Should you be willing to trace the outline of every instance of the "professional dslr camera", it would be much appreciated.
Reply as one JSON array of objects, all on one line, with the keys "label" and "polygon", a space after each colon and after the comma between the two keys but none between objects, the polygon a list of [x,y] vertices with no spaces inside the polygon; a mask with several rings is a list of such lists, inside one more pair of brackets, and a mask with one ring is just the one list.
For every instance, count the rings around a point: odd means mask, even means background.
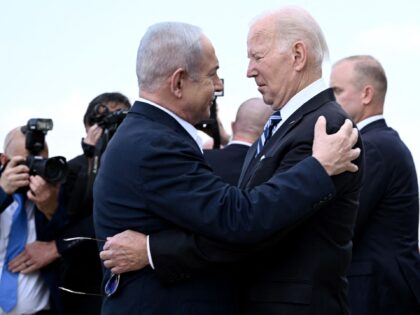
[{"label": "professional dslr camera", "polygon": [[46,158],[39,156],[39,153],[45,148],[45,136],[49,130],[53,129],[53,121],[50,119],[34,118],[28,120],[27,125],[22,127],[21,130],[25,135],[25,147],[30,153],[26,160],[21,163],[27,165],[30,169],[30,175],[38,175],[45,179],[48,182],[54,184],[64,181],[68,172],[68,166],[65,158],[61,156]]},{"label": "professional dslr camera", "polygon": [[121,110],[110,112],[107,106],[103,104],[99,104],[95,107],[93,115],[90,117],[90,121],[94,124],[95,122],[100,127],[105,130],[109,130],[110,132],[114,132],[121,123],[126,116],[129,110]]}]

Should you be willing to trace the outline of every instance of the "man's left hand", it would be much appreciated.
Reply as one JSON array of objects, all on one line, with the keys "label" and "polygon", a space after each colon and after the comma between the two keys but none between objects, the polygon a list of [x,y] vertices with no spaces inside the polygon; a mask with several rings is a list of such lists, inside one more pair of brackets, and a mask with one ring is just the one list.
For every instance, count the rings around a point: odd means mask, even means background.
[{"label": "man's left hand", "polygon": [[30,176],[29,191],[28,189],[27,195],[28,199],[35,203],[38,209],[50,220],[56,211],[58,207],[59,184],[55,185],[51,184],[47,182],[40,176],[36,175],[37,176]]},{"label": "man's left hand", "polygon": [[35,241],[35,242],[27,244],[24,250],[9,263],[9,270],[13,272],[20,272],[24,274],[28,274],[38,270],[54,261],[56,259],[60,257],[59,253],[58,253],[55,241],[45,242],[39,241]]}]

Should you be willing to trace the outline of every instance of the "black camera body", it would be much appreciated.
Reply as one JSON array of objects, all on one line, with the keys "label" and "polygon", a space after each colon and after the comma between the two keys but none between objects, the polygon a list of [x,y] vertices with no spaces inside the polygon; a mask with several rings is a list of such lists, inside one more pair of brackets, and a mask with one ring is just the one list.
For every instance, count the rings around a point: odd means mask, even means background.
[{"label": "black camera body", "polygon": [[103,104],[99,104],[95,107],[94,114],[90,117],[90,121],[94,124],[95,123],[104,130],[115,131],[127,115],[128,110],[119,110],[112,112],[110,112],[107,106]]},{"label": "black camera body", "polygon": [[48,182],[54,184],[59,183],[64,181],[68,172],[68,166],[65,158],[61,156],[58,156],[50,158],[44,158],[38,155],[45,147],[45,136],[49,130],[53,129],[53,123],[52,119],[33,118],[28,120],[27,125],[21,128],[22,131],[25,135],[25,146],[30,154],[22,164],[28,165],[31,175],[38,175],[45,179]]}]

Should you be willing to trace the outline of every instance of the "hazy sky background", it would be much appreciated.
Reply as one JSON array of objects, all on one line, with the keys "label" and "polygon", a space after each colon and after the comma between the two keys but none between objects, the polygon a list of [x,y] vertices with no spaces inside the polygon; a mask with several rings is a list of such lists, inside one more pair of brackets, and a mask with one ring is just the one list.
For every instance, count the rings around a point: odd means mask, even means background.
[{"label": "hazy sky background", "polygon": [[[40,117],[54,119],[54,128],[47,136],[50,148],[50,155],[64,155],[69,159],[81,153],[80,141],[84,134],[82,117],[89,101],[99,94],[105,92],[118,91],[128,96],[131,101],[135,101],[138,93],[135,72],[135,56],[140,39],[149,25],[159,21],[172,20],[188,22],[199,25],[213,42],[220,62],[220,76],[225,79],[225,96],[219,99],[220,117],[228,130],[238,105],[245,99],[259,95],[252,80],[246,78],[246,37],[250,20],[261,12],[287,4],[301,5],[310,12],[319,23],[325,34],[330,50],[330,59],[333,64],[337,59],[354,54],[372,54],[384,65],[389,81],[389,92],[386,100],[385,115],[389,125],[396,129],[413,153],[417,166],[420,166],[419,125],[420,22],[420,1],[372,1],[366,0],[340,1],[336,0],[280,1],[259,0],[167,1],[83,0],[61,1],[57,0],[11,1],[0,0],[0,97],[1,103],[0,142],[12,127],[25,124],[29,118]],[[324,76],[328,84],[330,65],[326,65]]]}]

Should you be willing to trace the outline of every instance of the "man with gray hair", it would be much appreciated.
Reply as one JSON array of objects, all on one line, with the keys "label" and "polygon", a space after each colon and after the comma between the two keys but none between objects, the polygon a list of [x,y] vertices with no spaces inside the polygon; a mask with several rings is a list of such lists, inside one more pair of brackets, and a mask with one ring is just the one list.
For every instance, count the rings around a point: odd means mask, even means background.
[{"label": "man with gray hair", "polygon": [[372,56],[360,55],[345,58],[339,61],[333,66],[330,82],[338,101],[354,120],[361,132],[361,136],[365,150],[365,163],[364,184],[361,191],[360,202],[353,240],[353,258],[348,274],[349,282],[349,301],[353,315],[377,314],[386,315],[409,315],[420,314],[420,257],[418,249],[418,234],[419,204],[417,176],[412,156],[409,150],[399,137],[398,133],[387,125],[383,115],[384,104],[387,87],[387,79],[382,65]]},{"label": "man with gray hair", "polygon": [[[264,147],[252,164],[256,171],[251,180],[243,179],[241,189],[229,185],[213,174],[203,157],[193,125],[209,116],[214,92],[223,89],[217,73],[218,61],[211,43],[198,27],[182,23],[159,23],[149,28],[140,43],[137,60],[140,97],[116,132],[105,153],[94,187],[94,218],[97,238],[108,239],[101,254],[105,267],[110,268],[104,275],[106,295],[103,306],[103,314],[236,314],[237,292],[228,284],[230,277],[225,271],[209,272],[183,283],[167,284],[160,282],[152,266],[137,270],[142,262],[137,256],[148,242],[144,234],[159,234],[180,228],[203,235],[209,239],[230,244],[254,244],[275,234],[284,233],[315,213],[307,226],[300,225],[298,237],[291,236],[282,246],[294,245],[289,249],[279,247],[275,254],[283,256],[286,252],[300,269],[311,259],[316,262],[302,274],[291,287],[280,291],[287,294],[290,288],[300,288],[291,292],[298,302],[316,300],[320,288],[334,296],[332,309],[340,309],[338,298],[342,298],[340,276],[346,266],[349,247],[347,225],[353,218],[358,179],[359,149],[350,149],[356,142],[357,134],[339,106],[331,100],[329,92],[324,92],[306,107],[292,116]],[[298,41],[293,47],[297,71],[304,69],[309,58],[305,53],[311,46]],[[126,259],[127,247],[134,248],[134,265],[119,264],[121,258]],[[180,248],[185,238],[165,239],[164,247]],[[327,135],[325,118],[317,119],[324,113],[329,121],[328,131],[339,130],[336,134]],[[269,270],[275,266],[266,259],[264,253],[259,256]],[[305,75],[293,74],[295,84],[308,76],[306,70]],[[154,241],[152,235],[149,241],[153,264]],[[335,194],[336,199],[329,208],[322,208]],[[284,103],[270,102],[274,110],[282,107]],[[177,252],[186,260],[195,261],[194,257]],[[191,274],[182,272],[177,279],[187,279]],[[121,273],[118,268],[127,267],[133,272]],[[343,261],[337,268],[337,256]],[[308,269],[311,282],[306,283]],[[249,156],[256,155],[255,146]],[[283,140],[279,146],[276,137]],[[254,285],[254,281],[248,281],[247,285]],[[310,97],[309,93],[299,99]],[[322,220],[326,224],[315,224]]]}]

